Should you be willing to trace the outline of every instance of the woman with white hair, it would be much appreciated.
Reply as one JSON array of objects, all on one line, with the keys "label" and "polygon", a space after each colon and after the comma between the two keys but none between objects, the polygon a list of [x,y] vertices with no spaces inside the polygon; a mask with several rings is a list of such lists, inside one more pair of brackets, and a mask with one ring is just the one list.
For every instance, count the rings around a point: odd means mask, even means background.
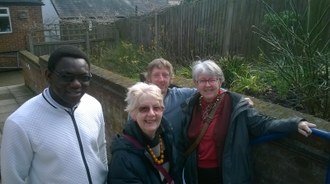
[{"label": "woman with white hair", "polygon": [[129,113],[132,119],[127,122],[122,135],[116,135],[110,147],[112,156],[109,166],[108,182],[118,184],[123,183],[134,183],[153,184],[158,183],[162,184],[169,183],[180,183],[180,174],[176,168],[176,164],[175,161],[177,153],[174,145],[172,128],[168,121],[162,117],[164,108],[163,97],[159,88],[155,85],[138,82],[138,83],[129,88],[125,101],[127,102],[127,106],[125,110]]},{"label": "woman with white hair", "polygon": [[261,115],[253,108],[238,94],[228,91],[222,91],[221,86],[224,81],[223,73],[218,65],[212,61],[208,60],[207,61],[195,63],[192,72],[194,84],[199,93],[193,97],[187,100],[181,105],[183,113],[183,117],[180,137],[178,141],[179,164],[182,169],[184,168],[184,179],[187,184],[197,184],[246,183],[244,184],[253,183],[252,174],[252,164],[249,143],[249,139],[250,135],[259,136],[277,132],[290,133],[298,132],[307,137],[311,132],[310,127],[314,127],[317,125],[309,123],[301,118],[280,119],[278,120],[265,116]]}]

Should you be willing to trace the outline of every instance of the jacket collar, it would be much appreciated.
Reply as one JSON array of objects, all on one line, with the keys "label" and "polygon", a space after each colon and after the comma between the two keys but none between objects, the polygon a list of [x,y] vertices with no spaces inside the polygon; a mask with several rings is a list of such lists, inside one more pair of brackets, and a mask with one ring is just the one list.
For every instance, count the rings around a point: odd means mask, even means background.
[{"label": "jacket collar", "polygon": [[199,97],[201,96],[200,93],[198,93],[192,97],[187,99],[182,103],[181,103],[180,107],[181,106],[183,113],[190,113],[191,109],[192,108],[194,107],[197,102],[198,104]]},{"label": "jacket collar", "polygon": [[42,93],[43,98],[47,101],[47,103],[51,105],[52,107],[56,109],[60,109],[64,110],[68,112],[72,112],[77,108],[80,103],[79,101],[73,108],[68,108],[63,106],[58,103],[51,97],[50,93],[49,88],[46,88]]}]

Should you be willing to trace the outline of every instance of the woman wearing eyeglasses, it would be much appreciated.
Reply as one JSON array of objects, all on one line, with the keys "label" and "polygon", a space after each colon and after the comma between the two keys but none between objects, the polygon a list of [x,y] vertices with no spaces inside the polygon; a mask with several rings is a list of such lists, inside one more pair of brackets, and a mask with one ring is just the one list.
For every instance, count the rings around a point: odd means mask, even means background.
[{"label": "woman wearing eyeglasses", "polygon": [[127,122],[122,135],[116,135],[110,147],[112,156],[109,166],[108,182],[117,184],[124,183],[157,184],[174,183],[180,183],[180,174],[176,168],[176,164],[175,161],[177,152],[176,151],[173,139],[172,127],[166,119],[162,117],[164,108],[163,97],[159,88],[155,85],[139,82],[128,89],[127,97],[126,98],[127,106],[125,110],[129,113],[132,119]]},{"label": "woman wearing eyeglasses", "polygon": [[291,133],[298,132],[307,137],[311,132],[310,127],[315,127],[315,125],[308,122],[301,118],[294,118],[277,120],[258,114],[256,110],[249,105],[241,96],[235,93],[221,90],[221,86],[224,80],[224,76],[219,66],[212,61],[196,62],[192,71],[194,83],[199,93],[182,104],[183,117],[180,137],[178,141],[179,164],[182,169],[184,168],[184,179],[187,184],[196,184],[247,183],[253,183],[252,176],[252,167],[249,140],[250,134],[256,136],[260,136],[271,133],[278,132]]}]

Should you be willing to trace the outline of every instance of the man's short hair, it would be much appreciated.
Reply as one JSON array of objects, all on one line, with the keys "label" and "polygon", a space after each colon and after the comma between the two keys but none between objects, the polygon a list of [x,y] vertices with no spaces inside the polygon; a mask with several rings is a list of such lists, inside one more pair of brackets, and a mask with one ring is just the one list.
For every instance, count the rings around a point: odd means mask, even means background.
[{"label": "man's short hair", "polygon": [[151,62],[148,65],[147,72],[145,77],[147,78],[151,77],[151,74],[154,68],[158,68],[165,67],[169,72],[170,78],[173,79],[174,77],[173,67],[171,63],[168,61],[162,58],[159,58],[155,59]]},{"label": "man's short hair", "polygon": [[70,45],[59,46],[55,51],[53,51],[48,60],[48,70],[54,70],[56,65],[62,58],[67,57],[78,59],[84,59],[87,63],[90,69],[90,62],[87,55],[80,49],[78,47]]}]

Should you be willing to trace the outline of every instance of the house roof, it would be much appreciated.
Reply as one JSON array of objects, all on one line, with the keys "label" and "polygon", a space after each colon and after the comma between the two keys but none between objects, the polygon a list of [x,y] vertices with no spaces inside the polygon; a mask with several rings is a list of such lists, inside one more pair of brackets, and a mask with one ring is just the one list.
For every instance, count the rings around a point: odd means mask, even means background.
[{"label": "house roof", "polygon": [[0,5],[26,5],[30,6],[33,5],[43,5],[45,4],[41,1],[43,0],[0,0]]},{"label": "house roof", "polygon": [[51,0],[58,15],[62,19],[68,19],[72,18],[83,17],[96,18],[109,16],[110,17],[125,16],[136,15],[136,6],[137,8],[137,14],[143,14],[155,10],[162,8],[169,7],[167,0],[151,0],[153,1],[147,0]]}]

